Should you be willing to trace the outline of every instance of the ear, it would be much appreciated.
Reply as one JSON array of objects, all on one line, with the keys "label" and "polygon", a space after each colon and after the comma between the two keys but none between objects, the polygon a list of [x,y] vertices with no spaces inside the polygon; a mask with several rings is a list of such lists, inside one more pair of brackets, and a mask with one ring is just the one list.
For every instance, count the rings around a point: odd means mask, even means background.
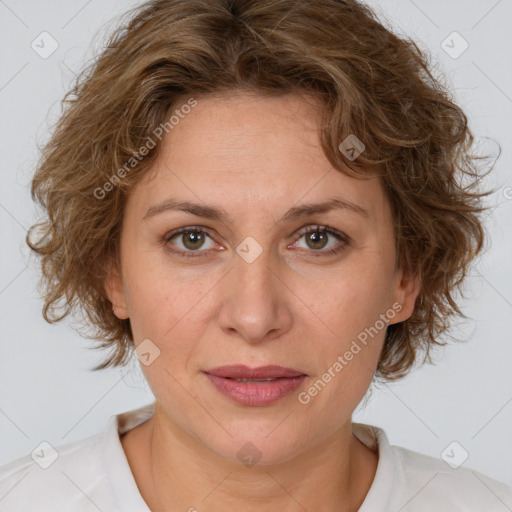
[{"label": "ear", "polygon": [[125,319],[129,318],[128,308],[127,307],[122,280],[118,267],[115,263],[110,263],[108,273],[104,283],[105,290],[108,297],[112,304],[114,314],[120,319]]},{"label": "ear", "polygon": [[[413,275],[412,272],[401,269],[396,272],[393,293],[394,304],[393,308],[398,312],[390,323],[391,324],[399,323],[408,319],[413,314],[416,300],[421,290],[421,278],[417,275]],[[399,303],[400,308],[397,307]]]}]

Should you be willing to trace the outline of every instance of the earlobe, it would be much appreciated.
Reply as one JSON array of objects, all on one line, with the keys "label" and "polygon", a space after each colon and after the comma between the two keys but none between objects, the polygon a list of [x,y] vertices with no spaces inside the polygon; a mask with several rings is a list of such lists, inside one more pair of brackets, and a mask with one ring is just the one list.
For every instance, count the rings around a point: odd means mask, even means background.
[{"label": "earlobe", "polygon": [[419,275],[413,275],[412,272],[407,272],[400,270],[397,274],[397,278],[395,283],[394,298],[394,303],[400,304],[401,308],[399,312],[391,323],[398,323],[407,320],[413,314],[416,301],[421,289],[421,280]]},{"label": "earlobe", "polygon": [[112,310],[116,317],[120,319],[125,319],[129,318],[128,308],[127,308],[122,280],[118,268],[114,263],[109,266],[108,274],[104,282],[105,291],[112,304]]}]

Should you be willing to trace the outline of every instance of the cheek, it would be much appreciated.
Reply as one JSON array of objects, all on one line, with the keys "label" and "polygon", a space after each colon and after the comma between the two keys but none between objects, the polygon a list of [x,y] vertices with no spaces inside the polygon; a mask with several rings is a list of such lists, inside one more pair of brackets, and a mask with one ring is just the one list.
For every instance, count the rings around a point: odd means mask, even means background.
[{"label": "cheek", "polygon": [[[338,403],[350,401],[355,407],[364,394],[373,377],[382,348],[388,323],[394,316],[395,311],[390,307],[391,293],[392,270],[374,260],[354,262],[350,269],[333,279],[323,280],[322,285],[303,289],[303,293],[308,293],[308,303],[315,314],[309,316],[318,329],[314,327],[315,335],[315,353],[312,358],[317,361],[320,371],[315,377],[324,381],[329,389],[322,393],[321,403],[329,397]],[[321,382],[317,387],[323,390]]]},{"label": "cheek", "polygon": [[317,371],[310,381],[309,386],[299,398],[300,403],[312,408],[312,417],[316,417],[319,422],[332,427],[346,420],[348,411],[353,411],[364,396],[373,378],[384,342],[387,325],[380,317],[386,315],[388,295],[382,290],[376,289],[375,282],[348,277],[335,285],[331,284],[322,293],[329,292],[329,298],[323,302],[316,302],[315,310],[325,326],[318,330],[314,345],[315,349],[310,359],[315,360]]},{"label": "cheek", "polygon": [[318,315],[336,333],[341,334],[341,338],[354,337],[363,330],[372,326],[391,305],[392,289],[390,285],[393,275],[384,268],[370,268],[370,264],[363,269],[355,265],[341,275],[327,281],[309,291],[309,301]]},{"label": "cheek", "polygon": [[189,320],[194,316],[194,312],[212,285],[207,279],[187,279],[177,271],[171,272],[167,266],[159,264],[147,264],[133,260],[126,268],[127,276],[125,288],[132,329],[136,341],[146,338],[151,338],[159,346],[163,344],[165,339],[181,340],[183,336],[176,336],[177,333],[184,333],[193,328],[194,323]]}]

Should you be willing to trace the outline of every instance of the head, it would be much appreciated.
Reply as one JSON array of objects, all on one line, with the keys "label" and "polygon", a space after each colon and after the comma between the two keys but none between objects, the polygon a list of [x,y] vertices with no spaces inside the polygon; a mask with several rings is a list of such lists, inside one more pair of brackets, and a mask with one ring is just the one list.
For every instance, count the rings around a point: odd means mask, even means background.
[{"label": "head", "polygon": [[[267,460],[281,460],[328,437],[347,421],[375,377],[390,380],[404,376],[421,353],[423,360],[460,311],[454,299],[472,260],[482,248],[481,195],[474,187],[479,175],[469,152],[473,140],[464,114],[430,72],[425,56],[412,41],[399,38],[381,24],[367,7],[355,1],[320,0],[315,2],[168,0],[145,3],[113,36],[95,63],[79,77],[52,139],[45,148],[32,185],[33,196],[48,210],[48,218],[29,232],[28,243],[42,258],[46,320],[55,322],[70,312],[81,312],[100,348],[110,348],[110,354],[96,369],[125,365],[134,348],[146,342],[152,363],[142,367],[157,400],[174,423],[224,456],[232,456],[234,438],[264,441],[286,413],[295,412],[293,421],[275,431]],[[231,364],[288,366],[308,375],[301,393],[265,407],[246,408],[218,396],[205,376],[206,369]],[[196,404],[214,404],[223,429]]]}]

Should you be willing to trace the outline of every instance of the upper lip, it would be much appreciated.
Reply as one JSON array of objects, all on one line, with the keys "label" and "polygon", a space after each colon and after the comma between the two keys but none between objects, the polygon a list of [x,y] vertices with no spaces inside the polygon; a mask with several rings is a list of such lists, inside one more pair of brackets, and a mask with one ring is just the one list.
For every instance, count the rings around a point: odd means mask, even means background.
[{"label": "upper lip", "polygon": [[252,368],[244,365],[231,365],[227,366],[222,366],[206,370],[205,373],[212,375],[226,378],[241,379],[254,379],[277,378],[287,378],[303,376],[306,375],[304,373],[293,369],[275,365],[271,365]]}]

